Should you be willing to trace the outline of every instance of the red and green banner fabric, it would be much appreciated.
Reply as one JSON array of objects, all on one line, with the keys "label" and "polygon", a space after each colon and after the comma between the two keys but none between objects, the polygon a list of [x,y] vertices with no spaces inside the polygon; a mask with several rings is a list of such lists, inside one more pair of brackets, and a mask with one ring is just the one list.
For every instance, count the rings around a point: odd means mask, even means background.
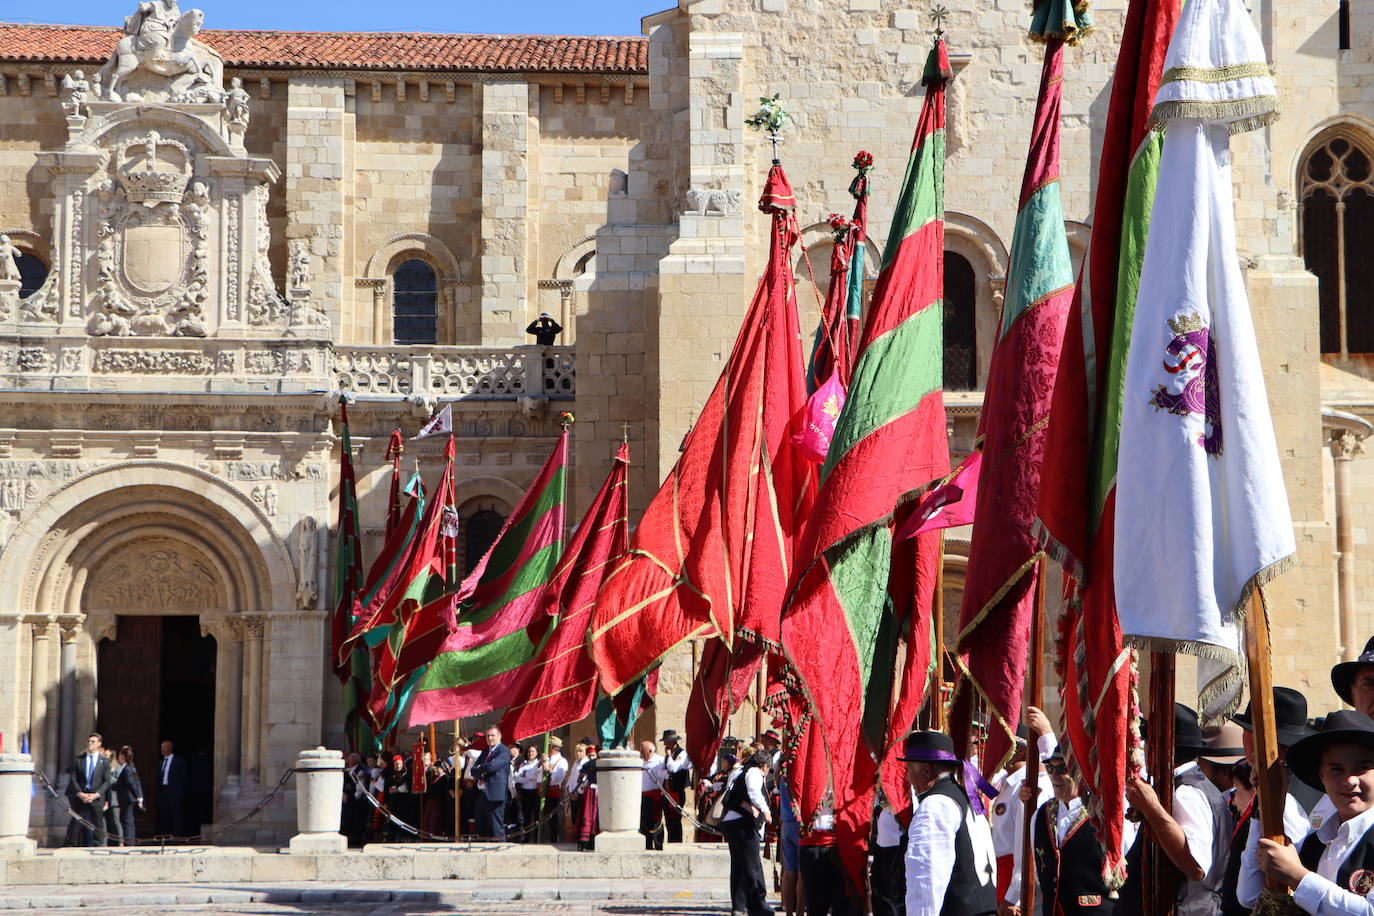
[{"label": "red and green banner fabric", "polygon": [[415,691],[408,721],[413,726],[485,713],[505,705],[548,636],[551,620],[543,593],[558,570],[564,547],[566,506],[566,482],[569,432],[566,425],[538,476],[503,527],[495,542],[455,593],[445,599],[457,623],[431,655]]},{"label": "red and green banner fabric", "polygon": [[339,509],[335,535],[337,540],[334,591],[335,604],[331,620],[331,657],[334,670],[342,683],[346,683],[349,676],[349,667],[343,647],[353,622],[352,615],[355,595],[362,583],[363,571],[361,537],[356,490],[356,478],[352,460],[351,440],[348,422],[346,400],[340,396],[341,429],[339,496]]},{"label": "red and green banner fabric", "polygon": [[[976,444],[982,453],[972,537],[955,649],[961,670],[949,719],[960,755],[969,756],[974,705],[979,696],[986,702],[989,731],[979,760],[985,776],[1001,768],[1012,752],[1021,711],[1041,550],[1033,529],[1051,400],[1074,283],[1060,191],[1060,127],[1065,45],[1063,35],[1049,35],[1046,41],[1042,73],[1012,242],[1005,296],[992,352]],[[1075,36],[1092,27],[1088,17],[1067,9]]]},{"label": "red and green banner fabric", "polygon": [[[580,721],[592,712],[598,690],[597,673],[587,640],[596,595],[612,565],[624,556],[629,542],[628,506],[626,480],[629,463],[629,445],[622,443],[613,459],[611,471],[576,529],[553,576],[539,598],[540,610],[552,632],[524,671],[521,681],[514,687],[500,726],[503,733],[518,741]],[[532,634],[539,621],[531,623]]]},{"label": "red and green banner fabric", "polygon": [[894,531],[928,488],[949,474],[949,457],[942,389],[943,188],[945,137],[945,85],[950,72],[946,46],[938,38],[925,67],[926,94],[846,401],[821,474],[821,488],[799,546],[797,571],[781,626],[784,657],[806,700],[812,754],[794,756],[788,784],[803,824],[808,824],[832,792],[837,846],[850,878],[863,887],[863,865],[879,763],[889,798],[906,798],[901,766],[889,752],[908,732],[924,699],[931,659],[930,611],[935,585],[939,534],[927,533],[894,544]]},{"label": "red and green banner fabric", "polygon": [[1066,742],[1081,771],[1105,852],[1104,871],[1110,885],[1123,881],[1124,782],[1138,741],[1133,735],[1135,674],[1131,650],[1124,646],[1114,598],[1113,561],[1114,495],[1126,361],[1162,145],[1161,133],[1149,131],[1148,122],[1168,46],[1180,12],[1180,0],[1132,0],[1127,11],[1104,132],[1090,243],[1070,309],[1046,435],[1036,525],[1042,544],[1065,569],[1068,601],[1060,622],[1059,656]]},{"label": "red and green banner fabric", "polygon": [[796,418],[806,398],[797,313],[788,253],[797,236],[792,210],[796,202],[781,166],[772,166],[759,207],[773,215],[768,264],[724,370],[685,441],[679,460],[649,505],[635,533],[627,556],[611,573],[599,594],[593,618],[592,645],[604,690],[613,694],[648,671],[669,650],[694,636],[710,636],[724,641],[734,654],[740,638],[751,643],[750,655],[759,656],[765,643],[777,641],[779,616],[791,572],[794,538],[801,521],[807,517],[814,493],[815,468],[791,444]]}]

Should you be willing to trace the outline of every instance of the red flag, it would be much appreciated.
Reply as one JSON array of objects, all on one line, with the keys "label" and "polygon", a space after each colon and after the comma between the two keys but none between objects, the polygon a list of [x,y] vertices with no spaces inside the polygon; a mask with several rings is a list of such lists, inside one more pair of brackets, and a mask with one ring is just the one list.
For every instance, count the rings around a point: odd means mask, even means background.
[{"label": "red flag", "polygon": [[823,747],[795,762],[789,784],[803,824],[809,823],[832,790],[837,848],[852,882],[861,888],[878,760],[889,799],[906,797],[902,766],[889,751],[911,727],[924,697],[930,662],[930,607],[935,582],[938,534],[928,533],[896,543],[894,537],[925,491],[949,474],[949,456],[941,384],[941,309],[943,270],[944,85],[950,73],[945,44],[937,39],[927,61],[925,98],[849,392],[821,477],[821,490],[800,547],[792,591],[782,624],[784,650],[806,699],[810,741]]},{"label": "red flag", "polygon": [[1114,599],[1113,548],[1116,470],[1124,380],[1131,325],[1162,139],[1148,133],[1147,124],[1180,6],[1177,0],[1136,0],[1128,6],[1103,139],[1090,245],[1072,302],[1054,390],[1044,454],[1036,527],[1045,548],[1065,569],[1069,599],[1060,623],[1059,663],[1062,674],[1065,736],[1093,801],[1098,834],[1105,849],[1104,870],[1110,887],[1123,881],[1124,782],[1131,759],[1135,677],[1130,649],[1124,647]]},{"label": "red flag", "polygon": [[900,541],[924,533],[973,523],[982,463],[982,451],[975,451],[966,457],[946,480],[923,496],[914,511],[898,531],[896,539]]},{"label": "red flag", "polygon": [[694,635],[715,635],[734,648],[736,635],[758,643],[777,639],[778,619],[791,569],[793,537],[800,520],[807,517],[814,489],[813,467],[790,444],[796,417],[805,399],[797,314],[788,252],[796,237],[792,191],[780,166],[772,167],[760,207],[773,215],[769,261],[727,365],[684,444],[683,454],[644,514],[625,560],[614,569],[601,589],[593,616],[592,647],[604,688],[612,694],[647,671],[669,650]]},{"label": "red flag", "polygon": [[501,724],[502,731],[517,741],[576,722],[591,714],[597,691],[597,672],[586,641],[596,595],[612,565],[626,553],[629,538],[626,481],[629,458],[628,445],[622,443],[614,459],[612,469],[580,523],[553,576],[540,598],[542,609],[554,631],[528,666],[522,683],[511,692],[515,698],[507,708]]},{"label": "red flag", "polygon": [[404,440],[400,429],[393,429],[385,456],[392,464],[392,473],[385,530],[385,537],[390,538],[400,522],[402,512],[401,507],[401,457],[404,447]]},{"label": "red flag", "polygon": [[331,619],[331,656],[335,673],[345,685],[350,677],[350,665],[346,654],[342,649],[351,626],[354,597],[362,583],[363,572],[360,531],[356,493],[356,478],[352,462],[351,441],[348,424],[346,400],[341,395],[340,406],[342,431],[340,469],[339,510],[336,534],[338,545],[336,560],[335,606]]}]

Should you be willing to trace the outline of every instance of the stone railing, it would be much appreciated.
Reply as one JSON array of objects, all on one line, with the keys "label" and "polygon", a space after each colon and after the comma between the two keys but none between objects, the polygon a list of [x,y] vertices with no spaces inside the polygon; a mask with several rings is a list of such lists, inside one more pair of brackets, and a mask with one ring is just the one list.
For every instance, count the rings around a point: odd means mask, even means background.
[{"label": "stone railing", "polygon": [[505,349],[465,347],[366,346],[335,348],[335,373],[339,389],[359,394],[426,396],[450,399],[498,400],[531,397],[570,399],[576,395],[574,348],[527,346]]}]

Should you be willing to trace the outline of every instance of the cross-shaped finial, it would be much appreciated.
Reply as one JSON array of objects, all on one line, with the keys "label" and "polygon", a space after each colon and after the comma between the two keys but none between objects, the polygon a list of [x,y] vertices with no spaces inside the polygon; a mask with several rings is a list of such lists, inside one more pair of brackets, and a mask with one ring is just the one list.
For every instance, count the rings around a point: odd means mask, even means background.
[{"label": "cross-shaped finial", "polygon": [[622,436],[623,442],[628,443],[630,424],[626,422],[622,424]]},{"label": "cross-shaped finial", "polygon": [[944,31],[944,23],[949,14],[948,8],[942,4],[937,4],[931,11],[929,15],[934,26],[934,30],[937,37],[943,35]]}]

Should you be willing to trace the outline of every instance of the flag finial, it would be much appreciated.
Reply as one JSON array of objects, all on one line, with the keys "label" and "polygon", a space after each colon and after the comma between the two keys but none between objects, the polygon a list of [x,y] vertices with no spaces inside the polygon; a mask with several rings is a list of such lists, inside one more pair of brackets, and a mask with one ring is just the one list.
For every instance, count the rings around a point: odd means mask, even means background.
[{"label": "flag finial", "polygon": [[755,114],[745,120],[745,124],[756,129],[766,131],[765,135],[772,145],[772,158],[774,166],[780,164],[777,147],[783,140],[780,133],[790,118],[780,101],[780,93],[776,93],[771,97],[760,97],[761,106]]},{"label": "flag finial", "polygon": [[934,34],[938,38],[944,35],[944,25],[945,21],[949,15],[949,9],[942,4],[937,4],[931,10],[929,15],[934,28]]},{"label": "flag finial", "polygon": [[568,411],[564,411],[560,413],[559,420],[561,427],[565,430],[569,429],[575,421],[574,415]]},{"label": "flag finial", "polygon": [[627,421],[622,424],[622,442],[628,444],[628,441],[630,425]]}]

